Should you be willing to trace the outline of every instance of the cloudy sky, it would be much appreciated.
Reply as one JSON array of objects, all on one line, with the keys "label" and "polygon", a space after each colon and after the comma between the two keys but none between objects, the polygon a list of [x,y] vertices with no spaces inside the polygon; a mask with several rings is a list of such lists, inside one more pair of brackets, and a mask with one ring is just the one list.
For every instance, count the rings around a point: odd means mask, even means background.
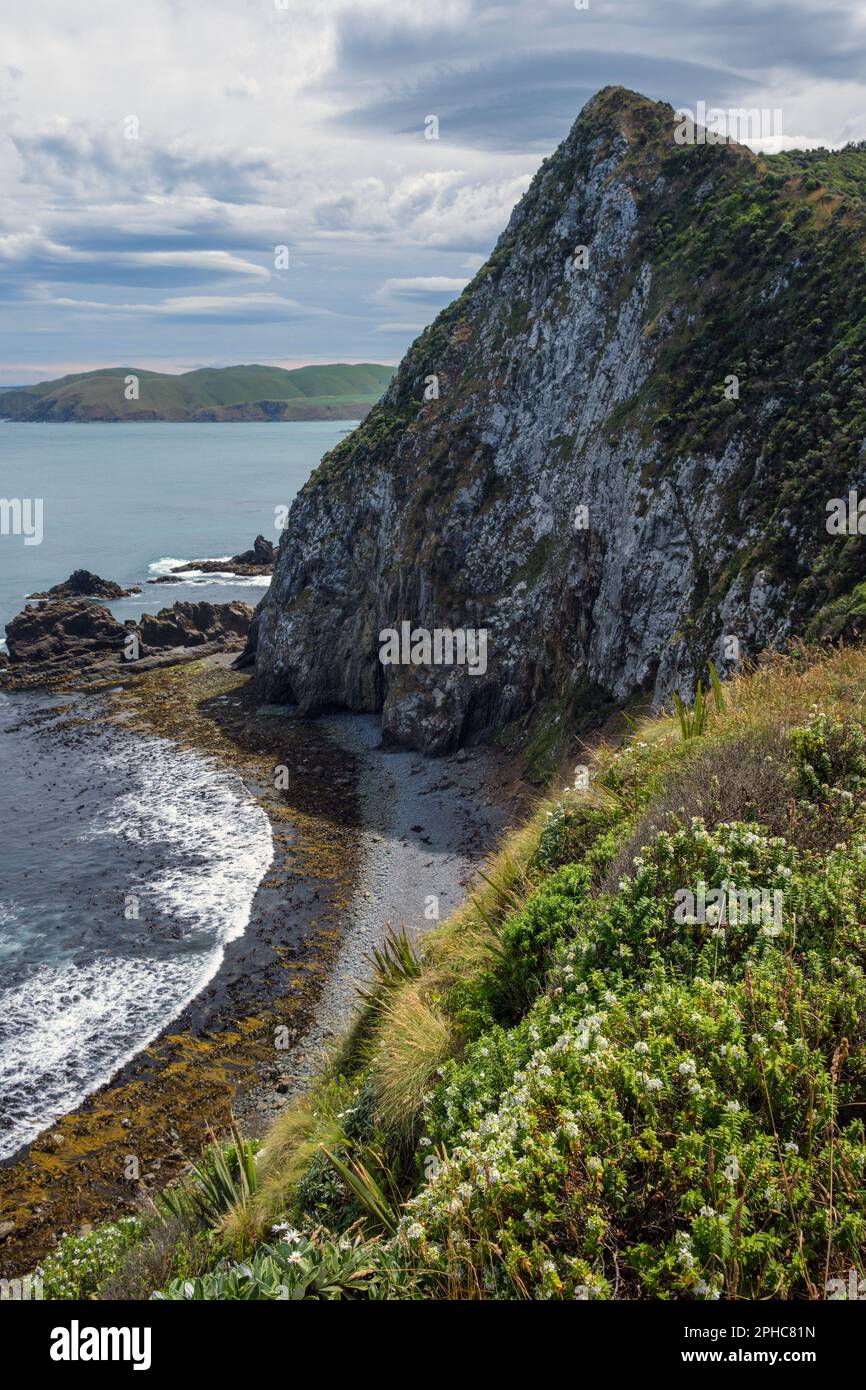
[{"label": "cloudy sky", "polygon": [[[862,0],[590,0],[586,10],[569,0],[97,0],[1,0],[3,43],[0,52],[0,383],[11,385],[104,365],[133,365],[173,371],[238,362],[393,361],[483,261],[537,166],[567,132],[585,101],[602,86],[619,83],[680,106],[757,106],[782,109],[785,145],[833,144],[866,137],[866,3]],[[275,268],[275,247],[289,248],[289,268]],[[425,121],[436,115],[439,140],[425,139]]]}]

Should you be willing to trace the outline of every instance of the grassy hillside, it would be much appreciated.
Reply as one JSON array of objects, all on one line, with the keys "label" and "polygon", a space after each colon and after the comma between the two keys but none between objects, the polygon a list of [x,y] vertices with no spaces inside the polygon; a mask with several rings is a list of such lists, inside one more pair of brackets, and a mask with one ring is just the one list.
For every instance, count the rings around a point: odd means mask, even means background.
[{"label": "grassy hillside", "polygon": [[[130,367],[106,368],[3,393],[0,413],[9,418],[25,420],[162,420],[288,418],[358,418],[378,399],[393,375],[393,369],[379,364],[337,364],[288,370],[257,365],[201,369],[178,375],[161,374]],[[126,400],[124,381],[130,375],[138,376],[139,400]]]},{"label": "grassy hillside", "polygon": [[792,651],[731,679],[698,709],[641,721],[624,742],[608,741],[581,756],[591,770],[587,787],[559,792],[507,843],[474,896],[415,951],[399,938],[382,955],[355,1025],[309,1095],[287,1107],[260,1149],[240,1138],[212,1150],[183,1186],[160,1196],[157,1215],[65,1242],[43,1268],[47,1296],[100,1290],[109,1297],[229,1298],[319,1297],[410,1298],[824,1298],[831,1279],[866,1270],[866,1034],[866,651]]}]

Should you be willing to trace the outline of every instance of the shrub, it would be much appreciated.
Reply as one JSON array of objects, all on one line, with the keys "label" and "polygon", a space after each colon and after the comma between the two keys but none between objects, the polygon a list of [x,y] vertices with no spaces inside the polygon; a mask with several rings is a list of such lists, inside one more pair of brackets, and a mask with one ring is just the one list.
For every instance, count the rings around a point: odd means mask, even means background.
[{"label": "shrub", "polygon": [[262,1246],[249,1261],[224,1266],[202,1277],[172,1281],[166,1289],[153,1295],[155,1299],[174,1301],[220,1300],[224,1301],[255,1300],[259,1301],[377,1299],[389,1297],[393,1283],[401,1279],[395,1260],[374,1243],[346,1236],[337,1241],[324,1237],[318,1240],[287,1229],[282,1240]]},{"label": "shrub", "polygon": [[824,800],[832,788],[840,787],[851,792],[863,787],[866,782],[866,735],[861,725],[850,719],[835,718],[821,714],[808,726],[793,730],[791,737],[794,761],[798,776],[798,790],[802,796],[818,800]]},{"label": "shrub", "polygon": [[143,1222],[140,1237],[123,1253],[115,1270],[100,1286],[99,1297],[104,1300],[147,1300],[154,1289],[166,1284],[174,1277],[185,1279],[204,1273],[215,1260],[214,1241],[206,1234],[191,1231],[179,1220]]},{"label": "shrub", "polygon": [[700,977],[688,983],[656,974],[642,989],[600,992],[600,983],[541,1002],[516,1029],[478,1041],[463,1061],[450,1063],[428,1111],[429,1134],[450,1153],[427,1187],[408,1203],[400,1236],[433,1294],[497,1297],[780,1297],[820,1293],[826,1260],[860,1265],[866,1231],[862,1207],[866,1138],[852,1103],[863,1091],[864,1058],[846,1059],[839,1035],[861,1036],[866,1016],[866,984],[861,967],[842,964],[809,978],[777,948],[735,985]]},{"label": "shrub", "polygon": [[141,1228],[138,1218],[128,1217],[115,1222],[97,1227],[86,1235],[64,1235],[53,1253],[45,1258],[33,1276],[43,1280],[43,1295],[45,1299],[86,1299],[94,1295],[105,1281],[121,1267],[126,1252],[139,1239]]},{"label": "shrub", "polygon": [[191,1165],[190,1174],[174,1187],[164,1189],[155,1199],[155,1208],[158,1215],[171,1220],[179,1220],[191,1229],[202,1228],[216,1229],[233,1209],[246,1207],[259,1186],[256,1157],[261,1142],[254,1139],[244,1139],[233,1124],[231,1141],[223,1144],[215,1143],[208,1147],[200,1163]]}]

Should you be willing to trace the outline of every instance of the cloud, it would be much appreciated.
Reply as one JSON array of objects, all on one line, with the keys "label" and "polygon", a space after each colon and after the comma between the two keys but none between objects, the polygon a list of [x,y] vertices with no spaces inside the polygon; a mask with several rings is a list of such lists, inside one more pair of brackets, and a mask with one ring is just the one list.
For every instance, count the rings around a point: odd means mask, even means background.
[{"label": "cloud", "polygon": [[388,322],[376,325],[376,331],[383,333],[396,333],[404,335],[409,334],[415,335],[421,333],[426,325],[422,323]]},{"label": "cloud", "polygon": [[134,303],[83,300],[67,297],[47,297],[44,302],[54,308],[101,315],[105,314],[143,316],[166,318],[198,319],[203,318],[225,320],[244,319],[255,321],[265,318],[289,319],[325,311],[313,310],[292,299],[273,294],[249,294],[230,296],[191,296],[171,297],[155,303],[142,302]]},{"label": "cloud", "polygon": [[[0,187],[0,295],[3,299],[7,381],[20,361],[32,377],[40,343],[49,361],[63,359],[106,360],[372,359],[385,338],[390,354],[401,349],[463,285],[491,250],[540,161],[568,131],[586,100],[601,87],[617,82],[678,105],[781,107],[785,145],[833,144],[866,135],[866,21],[861,0],[753,0],[742,6],[706,0],[675,8],[666,0],[594,0],[581,12],[566,0],[469,0],[292,0],[291,6],[213,0],[149,0],[145,6],[106,6],[103,0],[76,0],[75,6],[7,7],[0,79]],[[274,271],[276,245],[290,247],[291,270]],[[439,117],[439,140],[424,139],[424,120]]]},{"label": "cloud", "polygon": [[427,276],[403,277],[388,278],[373,297],[379,302],[386,303],[401,299],[418,300],[425,301],[445,297],[450,299],[462,290],[468,282],[466,277]]}]

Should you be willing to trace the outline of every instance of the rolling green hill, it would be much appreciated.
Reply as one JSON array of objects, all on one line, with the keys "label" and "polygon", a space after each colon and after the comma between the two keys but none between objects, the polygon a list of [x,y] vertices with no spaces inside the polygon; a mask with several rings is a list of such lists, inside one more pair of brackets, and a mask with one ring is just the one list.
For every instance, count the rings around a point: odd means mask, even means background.
[{"label": "rolling green hill", "polygon": [[[7,419],[30,421],[195,421],[361,419],[379,398],[393,376],[393,368],[374,363],[309,366],[292,370],[258,365],[200,369],[175,376],[129,367],[116,367],[72,375],[3,393],[0,414]],[[126,379],[134,375],[138,381],[138,399],[126,400]]]}]

